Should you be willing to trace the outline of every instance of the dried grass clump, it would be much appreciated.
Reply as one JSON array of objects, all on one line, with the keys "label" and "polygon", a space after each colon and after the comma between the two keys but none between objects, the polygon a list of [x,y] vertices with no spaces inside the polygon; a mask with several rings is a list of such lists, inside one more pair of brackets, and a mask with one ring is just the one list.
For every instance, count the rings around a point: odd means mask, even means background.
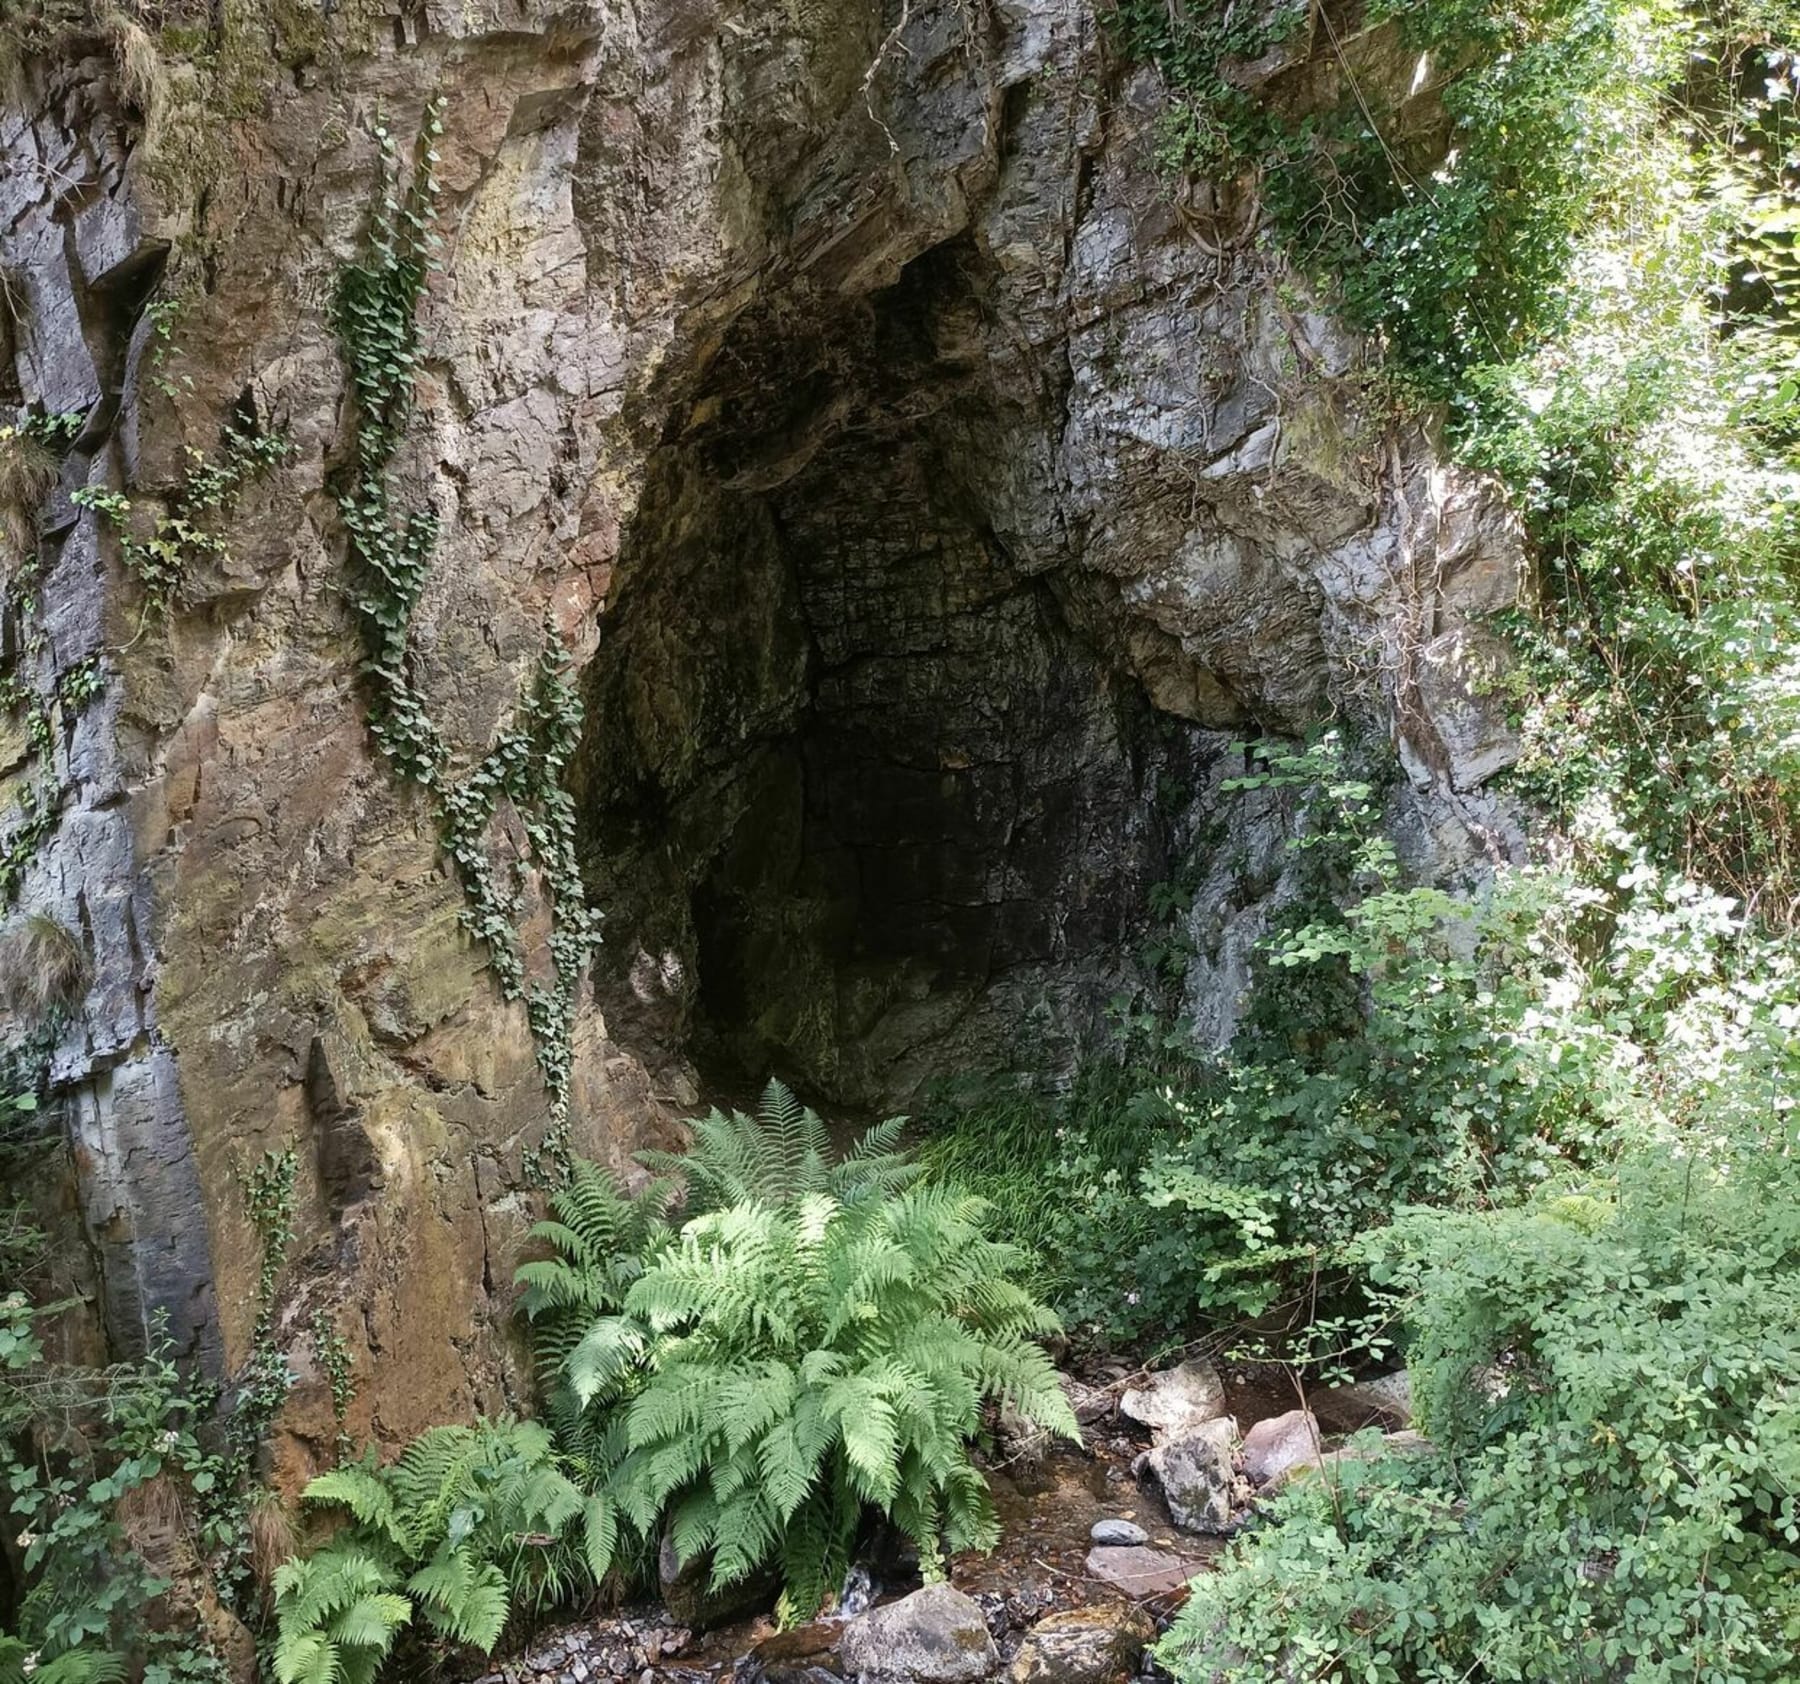
[{"label": "dried grass clump", "polygon": [[58,457],[48,445],[31,434],[10,429],[10,436],[0,436],[0,511],[27,521],[54,483],[58,468]]},{"label": "dried grass clump", "polygon": [[21,918],[0,934],[0,1010],[23,1022],[39,1023],[74,1006],[86,992],[92,974],[87,953],[79,938],[63,924],[46,914],[36,913]]},{"label": "dried grass clump", "polygon": [[278,1494],[265,1488],[259,1488],[251,1497],[247,1517],[251,1568],[256,1581],[266,1592],[271,1591],[276,1570],[299,1551],[300,1543],[299,1532],[288,1506]]},{"label": "dried grass clump", "polygon": [[95,22],[109,45],[118,69],[120,91],[126,103],[140,114],[145,145],[152,148],[159,139],[168,107],[169,74],[152,35],[136,17],[122,7],[110,6],[101,9]]}]

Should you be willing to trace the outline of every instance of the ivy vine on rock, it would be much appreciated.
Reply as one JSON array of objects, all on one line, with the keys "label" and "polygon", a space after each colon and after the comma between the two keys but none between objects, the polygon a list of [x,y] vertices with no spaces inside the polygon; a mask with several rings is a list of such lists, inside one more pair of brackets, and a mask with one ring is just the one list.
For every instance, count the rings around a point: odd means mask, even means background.
[{"label": "ivy vine on rock", "polygon": [[82,487],[71,494],[72,503],[101,515],[116,535],[126,567],[143,589],[147,616],[166,612],[195,565],[206,559],[224,559],[228,550],[215,524],[248,480],[278,464],[287,455],[288,443],[284,436],[233,424],[225,427],[222,451],[210,458],[190,448],[190,472],[165,509],[157,513],[143,532],[133,514],[137,506],[124,492],[101,486]]},{"label": "ivy vine on rock", "polygon": [[[524,1002],[551,1113],[551,1127],[533,1167],[559,1172],[565,1165],[575,1000],[582,970],[598,935],[598,913],[588,905],[575,854],[573,803],[563,781],[579,736],[583,708],[552,629],[513,718],[471,770],[462,773],[415,677],[409,630],[429,573],[439,528],[435,507],[396,507],[392,464],[408,433],[419,354],[418,312],[436,245],[436,138],[442,131],[442,101],[429,107],[409,185],[395,136],[384,125],[376,129],[383,174],[362,258],[340,270],[332,311],[356,412],[352,457],[336,495],[349,540],[350,598],[364,646],[370,732],[396,775],[431,794],[443,848],[455,865],[464,896],[461,924],[485,948],[503,999]],[[516,816],[551,915],[548,979],[530,976],[521,940],[522,896],[496,872],[490,839],[503,800]]]}]

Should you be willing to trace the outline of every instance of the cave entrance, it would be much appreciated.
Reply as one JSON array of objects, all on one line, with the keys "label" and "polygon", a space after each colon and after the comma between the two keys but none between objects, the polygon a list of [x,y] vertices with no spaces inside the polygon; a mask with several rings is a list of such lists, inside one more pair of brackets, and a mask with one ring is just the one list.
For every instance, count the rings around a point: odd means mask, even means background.
[{"label": "cave entrance", "polygon": [[1034,1070],[1071,1058],[1102,1024],[1148,885],[1167,873],[1155,786],[1186,729],[1160,717],[1085,635],[1058,571],[998,540],[964,466],[991,401],[967,345],[968,289],[954,255],[931,253],[884,294],[835,305],[836,319],[789,307],[742,324],[712,364],[682,432],[659,448],[621,556],[599,650],[586,678],[589,723],[576,774],[584,863],[608,922],[595,983],[613,1038],[653,1065],[691,1067],[705,1087],[740,1095],[773,1073],[845,1109],[897,1104],[929,1074],[1006,1065],[1025,1036]]}]

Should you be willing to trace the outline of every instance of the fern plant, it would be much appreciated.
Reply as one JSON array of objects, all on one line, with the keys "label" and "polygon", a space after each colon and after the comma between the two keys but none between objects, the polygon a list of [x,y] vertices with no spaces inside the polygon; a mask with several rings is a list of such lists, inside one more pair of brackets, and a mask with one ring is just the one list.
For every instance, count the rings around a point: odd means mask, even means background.
[{"label": "fern plant", "polygon": [[415,1440],[394,1464],[380,1468],[372,1456],[314,1478],[303,1495],[309,1504],[343,1510],[349,1521],[314,1555],[286,1563],[277,1571],[275,1671],[279,1684],[368,1684],[406,1626],[419,1626],[440,1642],[492,1652],[516,1604],[541,1607],[564,1599],[611,1550],[583,1530],[584,1498],[561,1467],[550,1429],[540,1424],[505,1421],[433,1429]]},{"label": "fern plant", "polygon": [[49,1660],[41,1660],[25,1641],[10,1635],[0,1634],[0,1684],[84,1684],[123,1684],[128,1674],[126,1656],[115,1651],[84,1648],[67,1650]]},{"label": "fern plant", "polygon": [[828,1125],[778,1080],[766,1086],[755,1117],[715,1109],[695,1124],[693,1141],[686,1154],[641,1153],[642,1162],[681,1182],[685,1190],[685,1209],[691,1215],[752,1201],[782,1206],[812,1194],[827,1194],[845,1203],[892,1192],[917,1180],[923,1168],[895,1147],[908,1119],[892,1117],[864,1132],[845,1155],[834,1161]]},{"label": "fern plant", "polygon": [[[624,1193],[608,1172],[578,1159],[567,1181],[550,1196],[551,1217],[534,1225],[531,1235],[550,1255],[519,1266],[515,1278],[525,1288],[520,1307],[529,1320],[543,1412],[574,1477],[590,1490],[625,1453],[621,1418],[591,1407],[604,1375],[610,1398],[617,1399],[643,1371],[644,1348],[638,1327],[623,1318],[626,1296],[643,1274],[646,1260],[666,1249],[674,1238],[665,1218],[672,1191],[668,1181],[655,1181],[635,1196]],[[610,1525],[610,1512],[596,1503],[588,1520],[595,1530]],[[608,1538],[605,1555],[611,1565],[617,1534],[596,1532]],[[571,1374],[583,1377],[583,1390],[572,1385]]]},{"label": "fern plant", "polygon": [[[773,1084],[757,1118],[715,1113],[698,1126],[692,1157],[654,1161],[682,1174],[700,1211],[670,1240],[648,1221],[661,1213],[662,1188],[636,1202],[599,1188],[600,1172],[584,1165],[542,1236],[559,1252],[553,1266],[528,1264],[526,1307],[537,1325],[540,1362],[569,1447],[593,1480],[586,1510],[594,1571],[604,1573],[624,1546],[648,1549],[666,1528],[682,1565],[710,1556],[710,1584],[720,1590],[775,1565],[784,1579],[784,1617],[813,1614],[847,1569],[863,1520],[879,1511],[917,1545],[928,1572],[938,1570],[944,1549],[990,1548],[998,1532],[987,1488],[968,1451],[988,1403],[1007,1402],[1040,1426],[1073,1437],[1077,1429],[1052,1367],[1033,1337],[1054,1330],[1055,1319],[1017,1283],[1023,1255],[985,1234],[986,1203],[956,1188],[912,1185],[920,1170],[893,1148],[899,1121],[871,1130],[843,1162],[832,1163],[824,1124]],[[613,1235],[657,1237],[633,1258],[599,1262]]]}]

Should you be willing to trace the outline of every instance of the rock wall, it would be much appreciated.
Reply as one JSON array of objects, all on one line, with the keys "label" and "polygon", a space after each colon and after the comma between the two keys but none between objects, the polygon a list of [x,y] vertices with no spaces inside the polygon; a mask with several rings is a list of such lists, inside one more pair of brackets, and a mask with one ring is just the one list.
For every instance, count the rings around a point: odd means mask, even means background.
[{"label": "rock wall", "polygon": [[[620,1165],[698,1096],[780,1070],[851,1108],[897,1102],[926,1075],[1009,1060],[1065,1066],[1133,975],[1147,891],[1208,837],[1188,1005],[1221,1038],[1280,876],[1281,803],[1217,800],[1242,736],[1298,732],[1341,707],[1393,734],[1410,776],[1392,820],[1418,869],[1449,879],[1510,844],[1484,783],[1510,756],[1503,721],[1478,682],[1505,657],[1481,621],[1519,591],[1517,540],[1489,493],[1439,464],[1423,431],[1381,427],[1358,408],[1364,355],[1258,241],[1245,183],[1175,184],[1154,167],[1159,90],[1109,53],[1091,0],[794,0],[758,7],[694,0],[303,6],[244,2],[216,14],[209,51],[165,28],[168,86],[147,86],[119,33],[68,31],[31,59],[0,123],[0,403],[81,418],[55,484],[31,510],[41,574],[8,639],[16,675],[45,695],[93,659],[106,684],[85,702],[64,681],[47,750],[19,737],[8,776],[54,784],[59,812],[17,899],[79,933],[93,981],[54,1054],[109,1331],[128,1350],[163,1316],[179,1346],[227,1373],[245,1358],[259,1255],[241,1183],[264,1151],[296,1147],[299,1206],[280,1322],[298,1376],[278,1454],[296,1475],[331,1434],[328,1393],[306,1331],[322,1313],[348,1342],[359,1385],[350,1428],[387,1438],[523,1396],[505,1322],[514,1252],[533,1205],[525,1164],[549,1119],[524,1007],[499,1000],[425,806],[372,751],[334,495],[350,425],[328,302],[378,189],[380,126],[408,142],[441,97],[442,261],[424,300],[418,405],[397,477],[442,529],[411,643],[418,684],[465,764],[506,725],[548,630],[578,665],[589,712],[575,772],[583,866],[607,926],[575,1031],[574,1147]],[[139,529],[218,448],[227,424],[281,433],[285,461],[247,484],[166,614],[148,613],[110,522],[70,500],[80,487],[126,487]],[[1304,99],[1318,70],[1301,51],[1253,73]],[[1339,31],[1373,77],[1393,44],[1345,16]],[[516,820],[503,810],[490,842],[504,874],[524,857]],[[544,921],[523,869],[526,948],[542,973]]]}]

